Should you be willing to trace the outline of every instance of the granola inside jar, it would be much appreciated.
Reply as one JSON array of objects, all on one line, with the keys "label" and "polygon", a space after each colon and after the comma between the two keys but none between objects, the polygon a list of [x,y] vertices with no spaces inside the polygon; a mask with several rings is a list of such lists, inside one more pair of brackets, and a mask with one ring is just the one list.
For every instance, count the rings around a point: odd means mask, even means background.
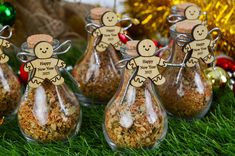
[{"label": "granola inside jar", "polygon": [[[143,86],[137,88],[130,85],[130,80],[133,75],[134,71],[125,69],[123,69],[122,78],[121,83],[117,92],[109,103],[106,107],[105,112],[105,120],[103,125],[103,129],[105,137],[109,145],[113,150],[129,148],[133,148],[137,149],[142,148],[151,149],[156,147],[165,136],[167,131],[167,124],[168,126],[167,117],[165,111],[154,89],[152,82],[149,80],[146,81]],[[137,53],[135,49],[137,42],[135,41],[128,41],[126,46],[129,49],[124,52],[128,57],[136,55]]]},{"label": "granola inside jar", "polygon": [[19,104],[21,97],[21,86],[19,81],[17,77],[12,70],[10,66],[6,63],[2,64],[0,64],[0,118],[5,117],[10,117],[10,116],[15,114]]},{"label": "granola inside jar", "polygon": [[[21,85],[17,77],[12,69],[10,65],[8,65],[8,61],[9,61],[13,55],[9,56],[4,53],[7,52],[11,54],[14,52],[12,49],[7,49],[10,48],[11,44],[7,39],[11,38],[12,34],[12,29],[8,26],[1,26],[0,35],[0,40],[1,44],[0,51],[0,118],[3,123],[5,117],[8,118],[14,116],[17,111],[18,106],[21,98]],[[9,31],[9,36],[2,36],[7,34],[7,31]]]},{"label": "granola inside jar", "polygon": [[[32,87],[28,84],[25,91],[24,96],[22,97],[18,112],[18,121],[21,131],[25,138],[29,141],[47,142],[56,141],[65,141],[70,138],[77,134],[80,128],[81,122],[81,109],[78,101],[75,95],[67,85],[68,80],[64,76],[65,82],[59,85],[55,85],[52,80],[46,79],[42,82],[40,86],[36,87]],[[30,48],[43,40],[45,40],[50,43],[48,36],[42,35],[46,38],[41,38],[40,35],[35,35],[30,37],[38,39],[33,41],[33,45],[29,44],[30,40],[27,40],[26,44],[23,45],[25,51],[27,48],[29,53],[34,50]],[[58,41],[52,40],[52,44],[55,49],[59,46]],[[29,79],[32,78],[35,73],[35,71],[28,73],[30,74]]]},{"label": "granola inside jar", "polygon": [[[204,117],[210,108],[213,96],[212,95],[212,85],[210,81],[206,77],[203,71],[206,67],[206,63],[200,61],[195,67],[187,68],[189,67],[182,67],[181,69],[177,68],[169,68],[164,71],[162,75],[166,77],[166,82],[164,86],[156,87],[165,108],[169,114],[174,116],[191,120],[191,119],[200,118]],[[176,38],[179,34],[183,34],[189,38],[191,38],[191,32],[193,28],[198,22],[180,22],[170,27],[171,35],[171,42],[169,46],[172,52],[171,63],[178,64],[183,63],[187,59],[186,54],[182,50],[182,46],[177,44]]]},{"label": "granola inside jar", "polygon": [[[111,44],[104,52],[100,52],[95,49],[95,46],[100,37],[95,37],[88,33],[88,43],[86,51],[84,55],[76,64],[74,68],[72,73],[75,79],[78,83],[80,88],[80,93],[77,94],[80,100],[83,105],[87,106],[95,104],[106,104],[112,97],[116,91],[118,87],[120,80],[120,72],[115,66],[115,62],[119,61],[119,55],[118,57],[117,52]],[[103,8],[95,8],[90,11],[90,15],[87,19],[87,23],[93,23],[100,27],[101,23],[100,20],[102,15],[110,9]]]}]

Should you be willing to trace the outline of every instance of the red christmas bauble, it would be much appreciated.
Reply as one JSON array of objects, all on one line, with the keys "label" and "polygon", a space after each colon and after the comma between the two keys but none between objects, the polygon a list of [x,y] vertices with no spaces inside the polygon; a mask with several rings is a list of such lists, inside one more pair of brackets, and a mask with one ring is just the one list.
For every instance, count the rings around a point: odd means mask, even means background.
[{"label": "red christmas bauble", "polygon": [[119,33],[118,35],[121,42],[125,44],[130,40],[123,34]]},{"label": "red christmas bauble", "polygon": [[153,40],[154,43],[156,47],[160,48],[159,49],[163,47],[157,40]]},{"label": "red christmas bauble", "polygon": [[19,72],[20,76],[20,80],[24,83],[26,83],[28,80],[28,74],[29,73],[25,72],[24,67],[25,64],[21,64]]},{"label": "red christmas bauble", "polygon": [[231,59],[223,57],[219,58],[218,58],[216,62],[216,65],[219,66],[228,71],[230,71],[234,72],[235,70],[235,62]]},{"label": "red christmas bauble", "polygon": [[157,48],[159,46],[159,42],[157,40],[153,40],[154,43]]}]

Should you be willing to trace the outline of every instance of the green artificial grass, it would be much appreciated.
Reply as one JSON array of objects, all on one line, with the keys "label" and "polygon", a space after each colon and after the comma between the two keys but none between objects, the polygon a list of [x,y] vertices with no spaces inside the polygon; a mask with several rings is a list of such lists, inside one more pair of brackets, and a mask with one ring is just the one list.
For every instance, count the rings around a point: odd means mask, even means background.
[{"label": "green artificial grass", "polygon": [[[0,155],[46,155],[44,156],[53,155],[57,156],[62,155],[90,155],[94,156],[99,155],[148,155],[152,156],[159,155],[178,155],[182,156],[191,155],[207,155],[205,156],[214,155],[235,155],[235,98],[232,91],[225,87],[224,89],[216,90],[214,94],[214,100],[210,111],[203,119],[194,121],[187,121],[173,118],[169,118],[168,132],[166,137],[160,145],[158,149],[152,150],[128,150],[123,153],[112,151],[107,144],[102,131],[102,127],[104,111],[105,106],[90,108],[82,108],[83,116],[81,128],[78,135],[64,143],[65,142],[59,142],[46,144],[38,143],[28,143],[22,135],[17,125],[16,119],[6,122],[4,125],[0,126]],[[77,47],[73,48],[70,52],[60,57],[62,57],[69,65],[74,65],[75,59],[79,57],[81,53],[85,48],[85,43],[79,43]]]}]

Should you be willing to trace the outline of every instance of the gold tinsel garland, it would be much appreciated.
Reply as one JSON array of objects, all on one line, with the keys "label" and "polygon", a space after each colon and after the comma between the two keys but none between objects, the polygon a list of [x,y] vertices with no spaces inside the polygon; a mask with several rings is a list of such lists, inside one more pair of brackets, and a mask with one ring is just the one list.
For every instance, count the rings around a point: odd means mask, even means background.
[{"label": "gold tinsel garland", "polygon": [[[160,32],[163,36],[167,36],[169,33],[169,25],[166,19],[171,13],[171,7],[179,3],[185,2],[181,0],[126,0],[125,4],[126,8],[126,13],[130,14],[133,18],[137,18],[141,23],[134,27],[136,34],[145,35],[143,36],[151,37],[157,33],[155,32]],[[232,57],[235,58],[235,0],[188,0],[187,2],[191,2],[197,4],[202,10],[207,12],[208,16],[208,23],[209,29],[215,27],[219,27],[223,33],[222,40],[218,44],[218,49],[223,52]]]}]

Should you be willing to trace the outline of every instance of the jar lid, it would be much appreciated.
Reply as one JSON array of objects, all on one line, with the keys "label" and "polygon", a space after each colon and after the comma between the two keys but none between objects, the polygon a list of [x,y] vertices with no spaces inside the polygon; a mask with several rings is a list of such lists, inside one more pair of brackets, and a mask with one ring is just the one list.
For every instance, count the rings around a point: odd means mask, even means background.
[{"label": "jar lid", "polygon": [[138,56],[138,54],[136,50],[137,45],[139,41],[137,40],[131,40],[133,41],[128,41],[126,44],[127,51],[126,49],[127,56],[128,55],[133,57]]},{"label": "jar lid", "polygon": [[92,20],[100,20],[103,14],[108,11],[113,11],[109,8],[97,7],[90,10],[90,16]]},{"label": "jar lid", "polygon": [[176,31],[179,33],[191,33],[192,29],[198,24],[198,21],[194,20],[196,21],[192,20],[191,21],[189,20],[184,20],[184,21],[176,23]]},{"label": "jar lid", "polygon": [[27,38],[27,42],[28,48],[34,48],[35,45],[39,42],[44,41],[48,42],[52,44],[53,42],[53,37],[49,35],[45,34],[34,34],[36,35],[32,35]]}]

